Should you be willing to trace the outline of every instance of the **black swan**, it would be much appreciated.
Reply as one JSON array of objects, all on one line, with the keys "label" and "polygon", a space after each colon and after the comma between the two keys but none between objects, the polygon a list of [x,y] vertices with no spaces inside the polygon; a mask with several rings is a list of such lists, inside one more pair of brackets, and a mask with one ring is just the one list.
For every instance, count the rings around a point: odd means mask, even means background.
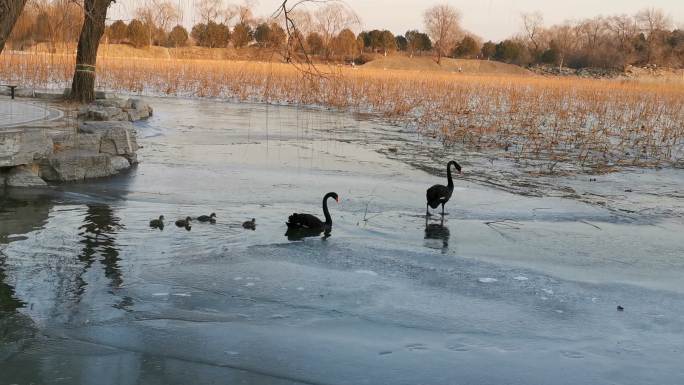
[{"label": "black swan", "polygon": [[211,213],[209,216],[205,215],[201,215],[196,219],[200,222],[208,222],[215,223],[216,221],[216,215],[215,213]]},{"label": "black swan", "polygon": [[244,229],[255,230],[256,228],[255,218],[253,218],[249,221],[243,222],[242,226]]},{"label": "black swan", "polygon": [[157,219],[151,220],[149,224],[151,228],[153,228],[163,230],[164,226],[164,219],[165,219],[163,215],[162,215]]},{"label": "black swan", "polygon": [[293,213],[288,219],[287,226],[289,230],[300,230],[317,231],[319,234],[324,231],[329,232],[332,227],[332,220],[328,209],[327,200],[330,198],[334,198],[339,204],[339,199],[338,194],[334,192],[330,192],[325,195],[323,199],[323,211],[325,218],[325,222],[322,221],[314,215],[309,214]]},{"label": "black swan", "polygon": [[441,203],[442,207],[442,216],[444,216],[444,206],[450,199],[453,192],[454,186],[451,171],[452,164],[460,174],[462,174],[461,167],[456,161],[450,161],[447,166],[447,178],[448,182],[447,186],[441,185],[434,185],[427,190],[426,196],[427,200],[426,211],[426,216],[430,216],[429,207],[436,209]]},{"label": "black swan", "polygon": [[175,222],[175,225],[180,228],[184,228],[189,231],[190,231],[191,227],[191,217],[187,217],[184,219],[180,219]]}]

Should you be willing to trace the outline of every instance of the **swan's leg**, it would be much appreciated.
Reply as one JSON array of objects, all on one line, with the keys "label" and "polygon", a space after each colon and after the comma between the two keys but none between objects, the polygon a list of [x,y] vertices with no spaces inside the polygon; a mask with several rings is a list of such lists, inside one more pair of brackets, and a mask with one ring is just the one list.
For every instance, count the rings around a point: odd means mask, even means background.
[{"label": "swan's leg", "polygon": [[431,215],[429,211],[429,205],[430,204],[426,203],[426,217],[430,217]]},{"label": "swan's leg", "polygon": [[444,218],[445,212],[445,206],[444,208],[445,204],[443,202],[442,204],[442,218]]}]

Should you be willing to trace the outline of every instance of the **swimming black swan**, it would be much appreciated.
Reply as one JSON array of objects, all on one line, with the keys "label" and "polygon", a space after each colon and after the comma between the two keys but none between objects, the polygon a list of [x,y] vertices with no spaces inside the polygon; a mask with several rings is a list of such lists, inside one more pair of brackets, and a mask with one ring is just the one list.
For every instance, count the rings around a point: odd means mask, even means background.
[{"label": "swimming black swan", "polygon": [[180,228],[184,228],[189,231],[190,231],[191,227],[191,217],[187,217],[184,219],[180,219],[175,222],[175,225]]},{"label": "swimming black swan", "polygon": [[447,178],[448,182],[447,186],[441,185],[434,185],[427,190],[426,196],[427,200],[426,211],[426,216],[430,216],[429,207],[436,209],[441,203],[442,207],[442,216],[444,216],[444,206],[450,199],[453,192],[454,186],[451,171],[452,164],[460,174],[462,174],[461,167],[456,161],[450,161],[447,166]]},{"label": "swimming black swan", "polygon": [[215,213],[211,213],[209,216],[203,215],[200,216],[196,219],[200,222],[208,222],[215,223],[216,221],[216,215]]},{"label": "swimming black swan", "polygon": [[151,220],[149,225],[152,228],[163,230],[164,226],[164,219],[165,219],[163,215],[162,215],[157,219]]},{"label": "swimming black swan", "polygon": [[328,231],[332,228],[332,220],[328,209],[327,200],[330,198],[334,198],[339,204],[339,199],[338,194],[334,192],[330,192],[325,195],[323,199],[323,211],[325,218],[325,223],[315,216],[310,214],[293,213],[288,219],[287,225],[288,229],[293,229],[314,230],[319,232]]},{"label": "swimming black swan", "polygon": [[256,228],[255,218],[253,218],[249,221],[243,222],[242,226],[244,229],[255,230]]}]

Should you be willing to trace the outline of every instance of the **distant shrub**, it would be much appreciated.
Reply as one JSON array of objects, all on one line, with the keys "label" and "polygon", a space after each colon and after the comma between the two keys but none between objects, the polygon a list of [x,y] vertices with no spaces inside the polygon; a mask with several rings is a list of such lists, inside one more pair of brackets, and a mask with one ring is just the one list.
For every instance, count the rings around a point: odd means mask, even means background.
[{"label": "distant shrub", "polygon": [[172,29],[168,36],[167,42],[167,46],[172,47],[179,47],[186,46],[189,40],[189,36],[187,30],[182,26],[178,25]]}]

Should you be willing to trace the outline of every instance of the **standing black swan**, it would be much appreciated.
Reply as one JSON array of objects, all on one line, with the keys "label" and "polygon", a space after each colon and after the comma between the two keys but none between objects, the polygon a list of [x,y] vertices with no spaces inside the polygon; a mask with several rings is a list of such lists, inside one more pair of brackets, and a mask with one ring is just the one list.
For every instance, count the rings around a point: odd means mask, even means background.
[{"label": "standing black swan", "polygon": [[436,209],[441,203],[442,207],[442,216],[444,216],[444,206],[450,199],[453,192],[454,186],[451,171],[452,164],[460,174],[462,174],[461,167],[456,161],[450,161],[447,166],[447,178],[448,182],[447,186],[441,185],[434,185],[427,190],[426,196],[427,200],[426,211],[426,216],[430,216],[429,207]]},{"label": "standing black swan", "polygon": [[338,194],[334,192],[330,192],[325,195],[323,199],[323,211],[325,218],[325,222],[322,221],[314,215],[308,214],[294,213],[289,216],[287,224],[288,232],[291,230],[305,230],[308,232],[316,232],[319,234],[325,231],[326,233],[330,231],[332,227],[332,220],[328,209],[327,200],[330,198],[334,198],[339,204],[339,199]]}]

